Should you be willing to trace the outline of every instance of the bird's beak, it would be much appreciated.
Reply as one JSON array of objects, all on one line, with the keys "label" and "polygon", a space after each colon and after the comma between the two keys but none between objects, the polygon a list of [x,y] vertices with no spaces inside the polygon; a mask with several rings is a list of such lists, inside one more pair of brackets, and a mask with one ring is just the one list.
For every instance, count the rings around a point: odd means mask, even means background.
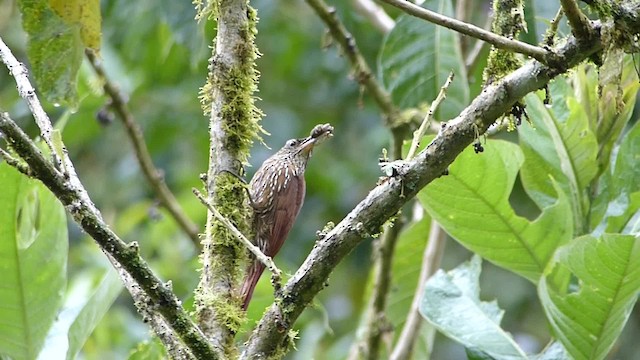
[{"label": "bird's beak", "polygon": [[299,146],[299,152],[305,155],[310,155],[316,143],[316,139],[310,136],[303,139]]},{"label": "bird's beak", "polygon": [[329,124],[323,124],[315,126],[311,133],[309,137],[304,138],[300,144],[300,152],[305,155],[309,156],[311,153],[315,145],[322,142],[328,138],[333,136],[333,127]]}]

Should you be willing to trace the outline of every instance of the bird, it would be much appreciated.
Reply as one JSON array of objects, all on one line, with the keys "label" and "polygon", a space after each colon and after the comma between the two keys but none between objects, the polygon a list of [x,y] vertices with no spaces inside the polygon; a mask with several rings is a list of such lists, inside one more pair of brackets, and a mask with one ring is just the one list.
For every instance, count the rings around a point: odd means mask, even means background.
[{"label": "bird", "polygon": [[[253,177],[249,184],[249,202],[253,210],[252,231],[255,236],[253,242],[266,255],[272,258],[278,253],[288,235],[303,204],[306,188],[304,174],[308,161],[312,154],[314,147],[333,135],[333,127],[328,123],[315,126],[308,137],[288,140],[280,150],[264,161]],[[265,268],[264,264],[252,256],[241,289],[242,305],[243,311],[247,309],[257,283]]]}]

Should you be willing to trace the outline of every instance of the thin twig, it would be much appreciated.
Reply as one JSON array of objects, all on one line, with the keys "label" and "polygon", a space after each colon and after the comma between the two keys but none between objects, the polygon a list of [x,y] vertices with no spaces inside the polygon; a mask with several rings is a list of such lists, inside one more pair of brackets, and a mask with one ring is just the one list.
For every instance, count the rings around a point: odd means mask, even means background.
[{"label": "thin twig", "polygon": [[395,26],[395,21],[387,14],[383,8],[372,0],[353,0],[353,3],[356,10],[370,21],[372,25],[378,29],[381,33],[386,34]]},{"label": "thin twig", "polygon": [[355,40],[336,15],[336,9],[327,5],[323,0],[306,0],[308,4],[312,7],[328,28],[332,36],[340,46],[352,65],[353,72],[357,81],[367,89],[382,112],[384,116],[386,124],[389,128],[393,128],[398,123],[399,112],[393,103],[390,95],[378,82],[356,44]]},{"label": "thin twig", "polygon": [[111,100],[110,106],[115,110],[121,120],[132,143],[135,155],[141,169],[148,183],[150,184],[162,206],[165,207],[181,229],[187,234],[196,248],[201,248],[199,236],[199,229],[197,225],[193,223],[185,213],[177,200],[166,184],[162,172],[155,167],[146,144],[142,130],[135,120],[128,106],[127,101],[116,85],[110,81],[100,61],[92,50],[88,49],[85,52],[87,59],[102,82],[104,90]]},{"label": "thin twig", "polygon": [[[122,277],[123,282],[127,282],[133,279],[135,283],[153,303],[153,311],[162,316],[173,330],[197,358],[216,359],[223,357],[213,348],[199,328],[195,326],[175,295],[152,271],[139,254],[138,248],[132,244],[126,244],[107,226],[99,212],[88,197],[86,191],[75,173],[67,174],[77,179],[70,178],[56,170],[53,164],[45,158],[37,146],[7,114],[0,112],[0,130],[4,135],[12,149],[28,164],[34,176],[50,189],[53,194],[60,200],[74,220],[88,234],[96,241],[103,251],[128,273],[130,277]],[[144,301],[134,292],[131,294],[135,301]],[[77,183],[80,187],[73,185]],[[66,165],[71,166],[71,162]]]},{"label": "thin twig", "polygon": [[574,35],[578,40],[583,41],[589,41],[592,35],[591,30],[590,21],[584,14],[580,9],[576,1],[574,0],[560,0],[560,2]]},{"label": "thin twig", "polygon": [[62,159],[59,158],[59,154],[56,152],[53,141],[53,129],[52,124],[37,97],[35,91],[28,78],[28,72],[26,66],[17,60],[10,50],[0,37],[0,58],[6,65],[10,73],[15,80],[19,94],[26,101],[40,131],[40,135],[45,142],[49,149],[56,168],[60,169],[62,164]]},{"label": "thin twig", "polygon": [[550,23],[550,27],[547,30],[544,36],[543,43],[548,46],[554,46],[554,38],[557,34],[557,30],[561,19],[564,14],[563,8],[562,7],[558,9],[556,14]]},{"label": "thin twig", "polygon": [[255,245],[248,239],[226,218],[211,204],[206,199],[202,193],[193,187],[192,191],[202,204],[206,206],[208,210],[212,212],[215,217],[247,248],[255,257],[259,261],[269,269],[278,283],[280,282],[282,272],[276,265],[272,259],[272,258],[266,255]]},{"label": "thin twig", "polygon": [[500,49],[508,50],[529,56],[543,63],[548,63],[548,57],[554,55],[543,48],[525,43],[520,41],[507,38],[493,33],[471,24],[448,17],[429,10],[413,4],[405,0],[381,0],[400,9],[411,15],[475,38],[485,41]]},{"label": "thin twig", "polygon": [[442,101],[446,98],[446,92],[448,88],[452,82],[454,77],[453,70],[449,75],[447,79],[441,88],[435,100],[432,102],[430,107],[419,128],[415,131],[410,149],[405,159],[407,161],[412,159],[420,145],[420,141],[425,134],[427,130],[432,119],[433,115]]},{"label": "thin twig", "polygon": [[422,322],[422,317],[419,312],[419,307],[427,280],[439,269],[444,251],[445,246],[446,234],[436,221],[432,220],[428,242],[423,255],[422,264],[420,275],[412,303],[402,330],[390,357],[391,360],[401,360],[410,358],[417,338],[419,334]]}]

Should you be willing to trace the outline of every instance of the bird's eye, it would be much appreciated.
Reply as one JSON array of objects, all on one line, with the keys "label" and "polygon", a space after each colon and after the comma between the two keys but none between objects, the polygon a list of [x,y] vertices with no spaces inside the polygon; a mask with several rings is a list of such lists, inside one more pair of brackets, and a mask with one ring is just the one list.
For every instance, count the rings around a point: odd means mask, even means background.
[{"label": "bird's eye", "polygon": [[291,139],[286,142],[286,146],[291,147],[292,147],[298,144],[298,140],[294,139]]}]

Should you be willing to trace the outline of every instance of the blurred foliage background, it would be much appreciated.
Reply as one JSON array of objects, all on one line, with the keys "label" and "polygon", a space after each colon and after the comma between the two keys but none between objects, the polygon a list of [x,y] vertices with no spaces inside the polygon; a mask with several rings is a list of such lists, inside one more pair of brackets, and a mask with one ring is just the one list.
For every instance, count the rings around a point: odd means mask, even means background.
[{"label": "blurred foliage background", "polygon": [[[307,170],[307,196],[302,211],[276,263],[291,274],[302,262],[315,242],[315,232],[331,221],[338,223],[373,187],[381,174],[377,163],[383,148],[388,147],[390,134],[383,124],[379,111],[350,75],[349,64],[330,43],[322,23],[303,1],[252,1],[259,15],[257,43],[263,55],[257,62],[261,75],[258,105],[264,112],[263,128],[270,134],[254,146],[248,170],[248,180],[262,162],[289,138],[305,136],[315,124],[329,122],[336,128],[334,138],[317,149]],[[193,220],[203,227],[206,212],[191,193],[191,187],[202,187],[198,175],[206,171],[208,148],[207,120],[202,114],[196,93],[204,82],[215,26],[211,21],[196,24],[194,6],[188,1],[150,1],[102,0],[102,58],[109,77],[125,93],[137,122],[141,125],[156,166],[163,169],[168,184]],[[97,116],[107,100],[102,95],[91,67],[84,63],[79,76],[80,106],[72,111],[46,103],[48,114],[58,122],[65,120],[64,139],[85,186],[113,229],[127,241],[139,241],[141,252],[163,279],[172,280],[175,291],[188,305],[198,280],[198,252],[156,202],[138,167],[128,139],[119,121],[98,121]],[[297,322],[300,339],[288,359],[338,359],[347,356],[364,303],[370,267],[370,241],[366,241],[336,269],[327,288]],[[482,280],[483,299],[497,298],[506,315],[503,324],[527,350],[538,351],[549,340],[549,333],[533,284],[485,262]],[[81,359],[125,359],[138,343],[150,338],[150,331],[136,313],[129,295],[123,291],[83,348]],[[350,1],[333,3],[370,64],[374,65],[384,36],[355,11]],[[68,269],[71,284],[83,274],[108,265],[93,241],[70,222],[71,250]],[[26,40],[17,6],[14,0],[0,0],[0,33],[19,60],[26,62]],[[0,71],[0,107],[11,114],[33,136],[37,132],[25,103],[18,98],[14,82],[5,71]],[[248,313],[248,330],[273,300],[267,277],[263,277]],[[636,311],[629,322],[616,358],[632,359],[632,340],[640,335],[640,320]],[[526,36],[540,35],[557,7],[538,0],[536,18],[529,21],[530,31]],[[464,357],[464,348],[437,336],[432,359],[455,359]],[[448,241],[442,268],[449,269],[469,258],[470,253],[452,241]],[[483,27],[490,9],[490,1],[475,1],[471,20]],[[517,211],[526,214],[532,207],[517,185],[511,200]],[[482,63],[469,78],[472,99],[480,90]]]}]

